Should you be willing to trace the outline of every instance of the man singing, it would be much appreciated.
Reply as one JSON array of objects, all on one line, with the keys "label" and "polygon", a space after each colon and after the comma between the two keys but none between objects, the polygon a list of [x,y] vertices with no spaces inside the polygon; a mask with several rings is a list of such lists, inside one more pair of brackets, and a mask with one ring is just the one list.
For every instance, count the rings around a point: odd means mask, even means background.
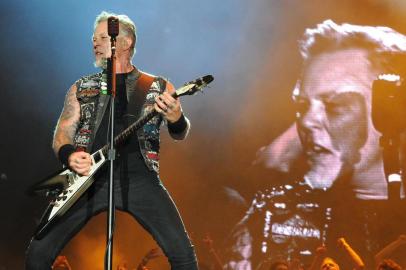
[{"label": "man singing", "polygon": [[[154,109],[159,113],[133,136],[119,150],[114,168],[115,184],[114,182],[115,204],[118,209],[129,213],[152,235],[167,256],[172,269],[197,269],[197,262],[194,250],[175,205],[159,177],[159,143],[160,127],[163,122],[167,122],[168,130],[172,138],[179,140],[186,138],[190,128],[189,120],[183,114],[180,101],[170,96],[174,91],[174,86],[163,78],[150,75],[139,70],[132,63],[132,58],[135,52],[136,36],[136,26],[128,16],[103,12],[95,19],[93,39],[93,51],[95,58],[95,66],[102,68],[107,58],[111,57],[111,45],[108,33],[108,18],[113,15],[119,19],[119,33],[116,44],[116,86],[117,92],[115,108],[115,134],[119,133],[141,116]],[[97,73],[80,78],[70,88],[66,96],[64,107],[56,127],[53,143],[53,149],[61,162],[80,175],[89,175],[92,163],[90,154],[105,145],[109,127],[109,115],[106,108],[110,99],[101,91],[102,73]],[[55,258],[72,237],[95,215],[107,209],[108,181],[108,166],[104,166],[95,176],[96,181],[88,190],[41,239],[33,238],[27,251],[26,269],[35,270],[50,269]]]},{"label": "man singing", "polygon": [[[345,24],[337,24],[329,19],[312,28],[307,28],[300,42],[300,50],[303,60],[302,71],[292,95],[296,110],[296,123],[262,151],[262,155],[267,167],[287,173],[287,178],[297,170],[297,163],[304,163],[304,173],[294,179],[289,179],[278,184],[279,179],[272,179],[269,189],[257,193],[249,209],[234,230],[233,258],[228,265],[230,269],[251,269],[265,258],[276,258],[280,256],[286,259],[300,258],[306,263],[312,256],[312,252],[319,244],[334,245],[338,237],[347,236],[368,259],[377,251],[384,240],[381,233],[384,228],[386,234],[399,234],[404,227],[404,215],[395,223],[389,214],[395,213],[394,209],[390,209],[387,201],[388,195],[379,140],[380,135],[373,125],[371,117],[371,91],[373,82],[380,74],[389,72],[404,73],[403,69],[392,64],[394,59],[406,53],[406,36],[386,27],[376,27]],[[402,192],[400,206],[405,207],[404,195]]]}]

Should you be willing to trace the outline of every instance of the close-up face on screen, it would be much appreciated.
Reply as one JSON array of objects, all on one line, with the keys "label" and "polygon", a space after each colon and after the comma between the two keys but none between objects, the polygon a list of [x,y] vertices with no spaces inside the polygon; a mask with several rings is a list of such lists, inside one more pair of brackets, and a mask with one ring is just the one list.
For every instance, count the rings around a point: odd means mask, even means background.
[{"label": "close-up face on screen", "polygon": [[[368,159],[373,159],[373,149],[377,153],[378,145],[372,145],[371,140],[367,146],[368,136],[373,133],[373,127],[369,126],[370,96],[373,74],[370,70],[370,65],[365,52],[355,49],[344,50],[321,54],[308,61],[298,93],[294,93],[294,101],[297,108],[297,128],[309,169],[305,176],[314,188],[330,188],[334,182],[341,176],[356,173],[357,164],[361,162],[368,163]],[[371,148],[363,152],[365,157],[361,157],[361,148]]]},{"label": "close-up face on screen", "polygon": [[[402,181],[391,182],[387,175],[396,173],[396,164],[400,164],[401,148],[397,141],[390,140],[392,148],[384,148],[386,140],[401,137],[401,133],[383,133],[377,130],[372,115],[384,115],[391,103],[401,102],[401,94],[391,94],[390,89],[383,96],[387,98],[386,103],[374,108],[381,100],[372,102],[375,82],[380,78],[397,78],[400,92],[402,88],[399,67],[377,64],[389,62],[381,52],[403,55],[405,38],[393,32],[393,37],[387,34],[392,30],[345,24],[339,25],[329,20],[307,30],[300,42],[303,60],[292,95],[293,111],[295,118],[291,125],[278,134],[269,144],[258,149],[256,164],[266,169],[259,174],[268,180],[266,188],[258,191],[252,202],[251,207],[241,222],[245,222],[246,235],[252,235],[252,260],[281,257],[298,258],[305,264],[309,264],[319,246],[330,246],[339,240],[339,245],[345,245],[341,237],[357,244],[358,252],[370,260],[384,241],[379,232],[391,221],[394,235],[401,233],[405,224],[400,211],[386,211],[385,207],[400,207],[404,196]],[[398,70],[397,76],[382,75],[388,70]],[[391,126],[390,118],[386,118],[385,125]],[[262,254],[255,258],[256,247]],[[333,250],[334,256],[341,256],[340,252]],[[388,160],[388,153],[395,156]],[[270,121],[275,118],[271,114]],[[286,105],[291,101],[286,99]],[[399,166],[397,172],[402,172]]]}]

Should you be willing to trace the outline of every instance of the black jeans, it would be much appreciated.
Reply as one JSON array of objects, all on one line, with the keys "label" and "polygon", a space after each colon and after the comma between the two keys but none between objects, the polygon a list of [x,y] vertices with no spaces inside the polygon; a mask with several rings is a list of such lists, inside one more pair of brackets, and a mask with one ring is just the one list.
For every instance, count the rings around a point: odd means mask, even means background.
[{"label": "black jeans", "polygon": [[[192,270],[197,269],[197,262],[194,250],[186,232],[182,221],[176,207],[169,194],[155,173],[144,170],[142,174],[120,169],[115,172],[115,176],[120,176],[114,186],[116,208],[127,212],[135,218],[153,237],[167,256],[172,269],[181,270]],[[63,248],[76,233],[95,215],[107,209],[107,196],[108,192],[107,181],[104,173],[75,204],[65,214],[41,240],[32,239],[26,253],[26,270],[40,270],[51,269],[53,262]]]}]

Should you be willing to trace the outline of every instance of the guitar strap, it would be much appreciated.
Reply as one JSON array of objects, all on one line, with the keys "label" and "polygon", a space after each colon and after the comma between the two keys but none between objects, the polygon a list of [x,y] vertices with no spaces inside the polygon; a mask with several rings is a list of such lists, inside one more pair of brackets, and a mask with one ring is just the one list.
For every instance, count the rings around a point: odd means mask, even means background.
[{"label": "guitar strap", "polygon": [[144,72],[138,71],[135,78],[133,75],[128,77],[126,82],[127,100],[128,103],[127,108],[126,120],[127,120],[129,124],[137,120],[141,115],[142,109],[147,102],[147,95],[152,85],[158,78],[154,76]]},{"label": "guitar strap", "polygon": [[138,80],[137,80],[135,88],[138,90],[140,90],[145,93],[149,90],[152,84],[155,79],[155,77],[144,72],[140,71],[140,75],[141,74]]}]

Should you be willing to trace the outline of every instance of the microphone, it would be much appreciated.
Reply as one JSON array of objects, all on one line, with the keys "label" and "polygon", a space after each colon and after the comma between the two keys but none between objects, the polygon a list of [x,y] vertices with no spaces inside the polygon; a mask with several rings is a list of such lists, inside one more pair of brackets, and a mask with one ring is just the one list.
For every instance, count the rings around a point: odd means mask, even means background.
[{"label": "microphone", "polygon": [[400,201],[401,197],[402,172],[402,167],[400,157],[400,135],[406,128],[405,117],[406,119],[406,86],[403,82],[402,77],[396,74],[382,74],[373,82],[372,91],[371,115],[373,124],[376,130],[382,134],[380,138],[380,145],[383,149],[382,154],[383,164],[385,176],[388,184],[388,199],[393,202]]},{"label": "microphone", "polygon": [[401,76],[393,74],[381,74],[373,83],[372,90],[371,115],[373,124],[376,130],[382,133],[383,135],[396,136],[406,129],[406,84]]},{"label": "microphone", "polygon": [[110,37],[115,39],[118,36],[119,32],[119,19],[117,17],[111,16],[108,19],[108,34]]}]

